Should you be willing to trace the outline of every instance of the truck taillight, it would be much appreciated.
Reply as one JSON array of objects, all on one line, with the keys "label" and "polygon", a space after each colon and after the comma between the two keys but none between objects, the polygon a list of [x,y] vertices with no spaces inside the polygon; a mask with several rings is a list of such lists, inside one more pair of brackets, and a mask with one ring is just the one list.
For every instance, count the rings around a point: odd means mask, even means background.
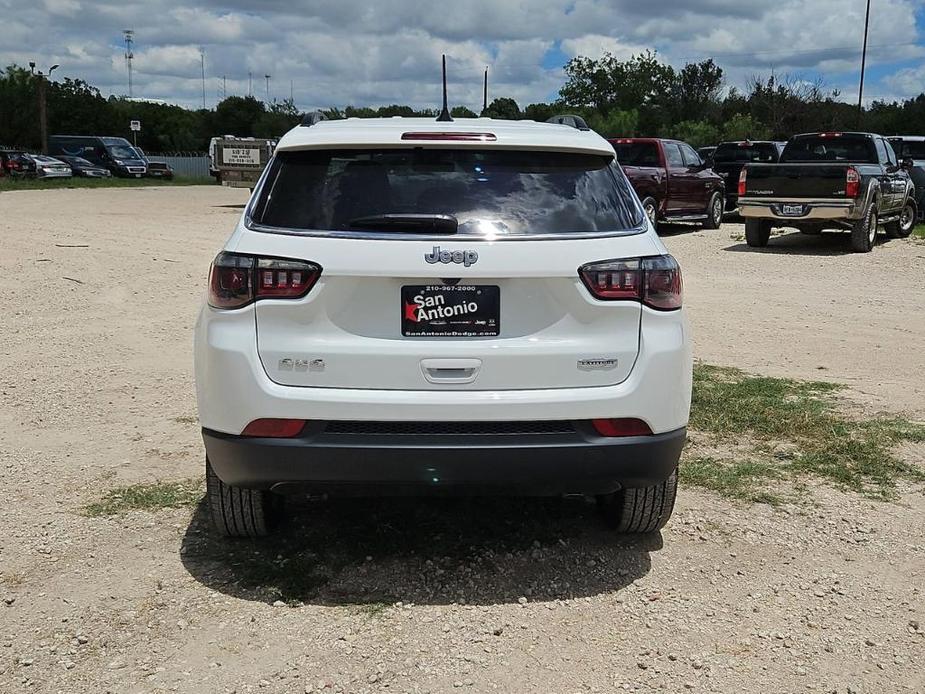
[{"label": "truck taillight", "polygon": [[254,301],[266,298],[283,299],[297,299],[305,296],[315,284],[321,273],[321,268],[317,264],[296,260],[259,257],[234,253],[222,252],[214,260],[210,269],[209,288],[209,303],[212,307],[222,309],[233,309],[242,307]]},{"label": "truck taillight", "polygon": [[853,167],[848,167],[846,174],[846,196],[850,198],[857,198],[860,194],[860,173]]},{"label": "truck taillight", "polygon": [[738,196],[743,198],[746,194],[747,174],[747,168],[743,167],[743,169],[741,170],[738,182]]},{"label": "truck taillight", "polygon": [[669,255],[635,259],[606,261],[583,266],[579,271],[582,281],[595,298],[607,301],[629,300],[638,301],[651,308],[658,310],[673,310],[681,308],[683,285],[680,267],[675,259]]}]

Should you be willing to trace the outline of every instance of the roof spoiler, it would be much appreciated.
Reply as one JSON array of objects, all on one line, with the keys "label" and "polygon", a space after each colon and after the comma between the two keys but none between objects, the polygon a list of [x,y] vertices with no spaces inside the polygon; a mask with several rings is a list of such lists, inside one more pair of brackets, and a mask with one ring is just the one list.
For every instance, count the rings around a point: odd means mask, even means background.
[{"label": "roof spoiler", "polygon": [[322,111],[314,111],[305,114],[302,118],[300,125],[306,127],[312,126],[324,120],[328,120],[327,116]]},{"label": "roof spoiler", "polygon": [[589,131],[590,129],[585,120],[580,116],[572,114],[560,114],[547,119],[547,123],[559,124],[568,126],[583,131]]}]

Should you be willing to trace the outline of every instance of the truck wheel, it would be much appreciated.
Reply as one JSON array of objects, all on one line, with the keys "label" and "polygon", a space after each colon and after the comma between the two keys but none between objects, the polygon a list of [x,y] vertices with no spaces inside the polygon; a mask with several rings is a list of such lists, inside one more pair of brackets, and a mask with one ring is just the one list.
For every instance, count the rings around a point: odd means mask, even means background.
[{"label": "truck wheel", "polygon": [[707,209],[707,220],[703,223],[703,228],[712,230],[719,229],[723,221],[724,207],[724,199],[721,193],[716,191],[710,199]]},{"label": "truck wheel", "polygon": [[762,219],[754,219],[748,218],[745,223],[745,233],[747,245],[751,247],[766,247],[770,238],[771,228],[770,220]]},{"label": "truck wheel", "polygon": [[222,482],[215,473],[207,458],[206,469],[207,497],[214,526],[219,533],[226,537],[265,537],[270,531],[275,514],[274,501],[278,502],[270,492],[233,487]]},{"label": "truck wheel", "polygon": [[657,229],[657,217],[658,205],[656,200],[651,197],[647,197],[642,200],[642,207],[653,228]]},{"label": "truck wheel", "polygon": [[606,521],[619,533],[650,533],[659,530],[665,526],[671,516],[675,503],[678,481],[678,473],[675,469],[666,481],[651,487],[623,489],[617,492],[599,497],[598,502]]},{"label": "truck wheel", "polygon": [[851,247],[854,252],[870,252],[875,244],[878,225],[878,218],[875,206],[872,203],[864,216],[854,224],[851,233]]},{"label": "truck wheel", "polygon": [[918,212],[914,201],[908,200],[902,210],[898,221],[886,224],[885,229],[886,233],[889,238],[905,238],[909,236],[914,228]]}]

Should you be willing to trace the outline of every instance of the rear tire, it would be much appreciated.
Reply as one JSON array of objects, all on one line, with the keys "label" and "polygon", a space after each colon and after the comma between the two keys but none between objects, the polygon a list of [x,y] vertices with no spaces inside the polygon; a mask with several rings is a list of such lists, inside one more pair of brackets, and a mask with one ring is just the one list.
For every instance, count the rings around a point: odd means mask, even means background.
[{"label": "rear tire", "polygon": [[900,219],[896,221],[884,225],[885,231],[889,238],[905,238],[909,236],[914,228],[916,223],[918,212],[915,202],[910,199],[905,204],[900,214]]},{"label": "rear tire", "polygon": [[719,229],[723,221],[724,207],[724,196],[720,193],[716,191],[711,197],[707,207],[707,220],[704,223],[702,228],[712,230]]},{"label": "rear tire", "polygon": [[870,252],[875,244],[878,225],[878,221],[877,212],[874,204],[871,204],[863,217],[854,224],[851,233],[851,246],[853,251],[863,253]]},{"label": "rear tire", "polygon": [[268,491],[246,489],[227,485],[218,478],[207,458],[206,469],[207,497],[214,526],[220,535],[227,537],[262,537],[268,535],[273,525],[275,505],[273,495]]},{"label": "rear tire", "polygon": [[643,210],[653,227],[657,230],[658,220],[657,222],[658,206],[657,201],[651,197],[647,197],[642,200]]},{"label": "rear tire", "polygon": [[661,529],[666,525],[672,514],[676,497],[678,482],[678,473],[675,469],[667,480],[659,484],[642,488],[628,488],[599,498],[598,502],[606,520],[618,533],[631,534],[640,534],[651,533]]},{"label": "rear tire", "polygon": [[745,223],[745,234],[748,247],[763,247],[767,246],[770,236],[771,230],[771,224],[770,220],[748,218]]}]

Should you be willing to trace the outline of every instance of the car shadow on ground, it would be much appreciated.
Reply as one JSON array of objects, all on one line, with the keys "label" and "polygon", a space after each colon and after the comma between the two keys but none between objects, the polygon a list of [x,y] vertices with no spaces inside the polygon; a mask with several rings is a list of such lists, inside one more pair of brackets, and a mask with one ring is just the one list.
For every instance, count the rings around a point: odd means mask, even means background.
[{"label": "car shadow on ground", "polygon": [[236,598],[272,603],[278,600],[326,605],[376,605],[398,602],[421,604],[513,604],[523,597],[535,601],[584,597],[620,590],[650,571],[650,553],[663,547],[660,533],[623,540],[605,525],[593,504],[578,500],[487,498],[454,498],[432,499],[396,498],[390,499],[343,499],[320,502],[287,500],[288,520],[274,536],[254,541],[223,539],[214,532],[205,502],[199,504],[182,541],[181,557],[186,570],[203,585]]},{"label": "car shadow on ground", "polygon": [[[798,232],[788,232],[781,235],[772,236],[767,246],[762,248],[750,247],[744,241],[724,248],[724,251],[794,255],[836,256],[852,254],[849,232],[826,232],[816,235],[805,234]],[[877,245],[884,245],[890,241],[881,235],[877,240]]]},{"label": "car shadow on ground", "polygon": [[705,229],[700,223],[670,223],[662,222],[658,224],[657,233],[660,237],[672,237],[692,233],[714,231]]},{"label": "car shadow on ground", "polygon": [[244,204],[233,204],[213,205],[213,208],[220,209],[243,209],[246,207],[246,203]]}]

